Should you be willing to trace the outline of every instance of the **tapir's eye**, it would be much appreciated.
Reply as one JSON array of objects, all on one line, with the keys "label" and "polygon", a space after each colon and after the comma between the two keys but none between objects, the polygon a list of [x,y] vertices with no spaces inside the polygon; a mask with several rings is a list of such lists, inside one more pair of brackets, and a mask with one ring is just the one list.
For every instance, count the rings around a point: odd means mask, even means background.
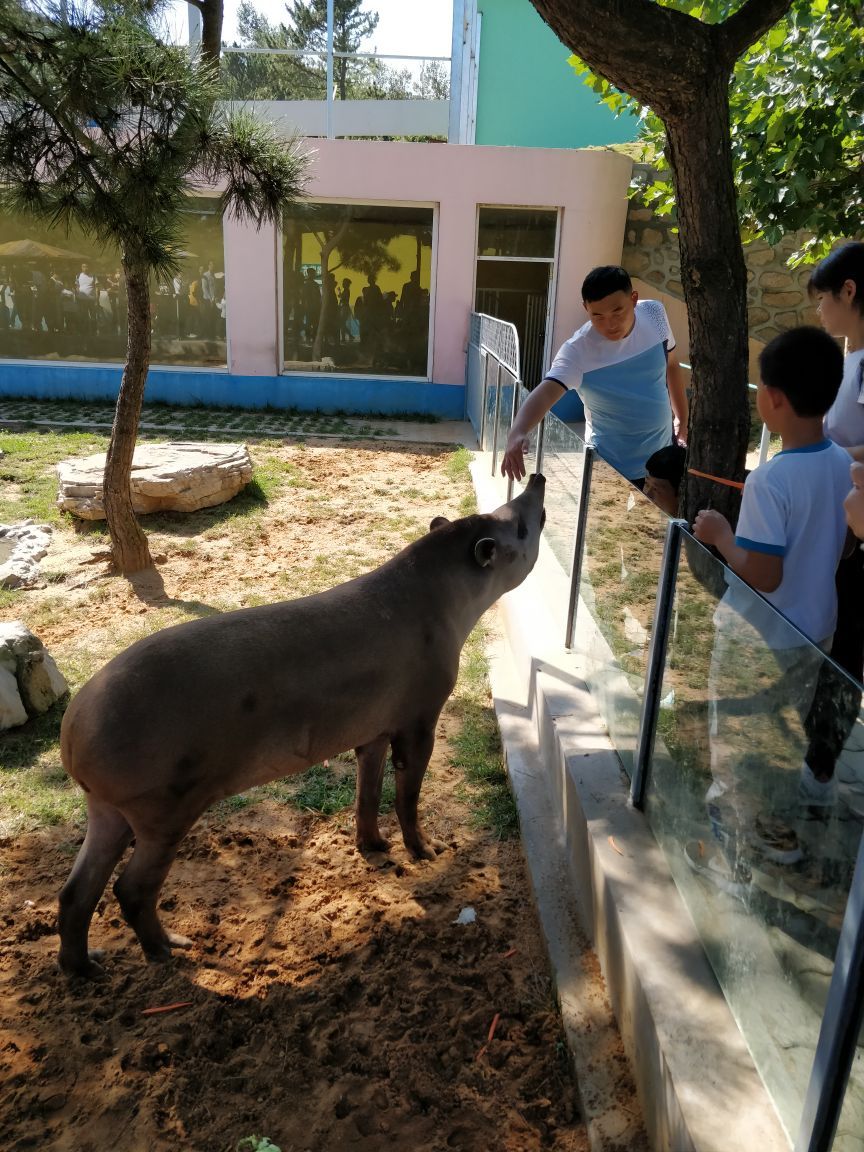
[{"label": "tapir's eye", "polygon": [[518,521],[517,530],[517,536],[520,540],[525,538],[528,534],[528,529],[523,518],[520,516]]}]

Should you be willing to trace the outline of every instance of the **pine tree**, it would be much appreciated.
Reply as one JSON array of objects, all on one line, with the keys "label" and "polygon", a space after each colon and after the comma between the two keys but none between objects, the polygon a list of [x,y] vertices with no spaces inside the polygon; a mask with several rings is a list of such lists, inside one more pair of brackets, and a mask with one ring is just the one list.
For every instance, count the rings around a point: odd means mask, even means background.
[{"label": "pine tree", "polygon": [[281,222],[283,208],[301,196],[307,162],[293,143],[286,143],[246,113],[226,114],[216,106],[217,75],[201,54],[161,43],[147,27],[144,10],[66,8],[62,17],[40,14],[17,0],[0,0],[0,210],[36,217],[62,229],[76,224],[87,235],[120,251],[128,301],[128,344],[104,474],[103,497],[115,566],[126,575],[152,566],[147,540],[132,511],[130,472],[151,354],[150,278],[169,279],[178,268],[186,196],[197,181],[219,186],[222,212],[257,223]]}]

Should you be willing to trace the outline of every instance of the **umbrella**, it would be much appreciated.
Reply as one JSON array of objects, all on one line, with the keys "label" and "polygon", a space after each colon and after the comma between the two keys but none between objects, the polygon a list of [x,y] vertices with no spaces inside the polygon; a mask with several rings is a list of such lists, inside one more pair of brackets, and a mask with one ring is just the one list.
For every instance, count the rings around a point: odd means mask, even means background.
[{"label": "umbrella", "polygon": [[24,259],[50,259],[85,260],[89,258],[85,255],[30,239],[19,239],[0,244],[0,258],[5,259],[19,258]]}]

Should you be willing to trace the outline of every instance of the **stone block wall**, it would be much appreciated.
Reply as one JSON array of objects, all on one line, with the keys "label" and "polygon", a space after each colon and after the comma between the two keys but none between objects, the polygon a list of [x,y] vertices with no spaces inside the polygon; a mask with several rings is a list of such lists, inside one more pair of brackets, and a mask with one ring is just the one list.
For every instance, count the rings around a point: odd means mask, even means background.
[{"label": "stone block wall", "polygon": [[[813,266],[805,265],[793,270],[786,264],[787,259],[800,245],[800,237],[789,235],[773,248],[761,239],[743,247],[748,277],[749,331],[752,339],[764,345],[781,331],[805,323],[818,323],[817,315],[807,296],[807,283]],[[636,196],[629,203],[622,263],[631,275],[676,298],[683,300],[675,216],[658,216]],[[634,177],[644,174],[645,183],[652,183],[657,174],[647,165],[635,164]]]}]

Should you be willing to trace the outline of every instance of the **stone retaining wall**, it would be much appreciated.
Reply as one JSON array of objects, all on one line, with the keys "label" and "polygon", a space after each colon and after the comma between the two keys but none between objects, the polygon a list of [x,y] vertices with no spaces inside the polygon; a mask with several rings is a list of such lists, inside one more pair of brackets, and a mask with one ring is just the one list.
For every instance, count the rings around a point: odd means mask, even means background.
[{"label": "stone retaining wall", "polygon": [[[818,323],[816,313],[808,299],[806,287],[813,266],[805,265],[793,270],[786,263],[789,255],[799,247],[802,238],[791,233],[773,247],[760,239],[744,247],[748,279],[749,330],[752,339],[766,343],[781,331],[805,323]],[[680,265],[675,216],[659,217],[637,195],[629,204],[622,263],[630,274],[683,301],[683,289],[680,278]],[[657,174],[649,165],[634,163],[634,176],[644,175],[647,183],[652,183]]]}]

